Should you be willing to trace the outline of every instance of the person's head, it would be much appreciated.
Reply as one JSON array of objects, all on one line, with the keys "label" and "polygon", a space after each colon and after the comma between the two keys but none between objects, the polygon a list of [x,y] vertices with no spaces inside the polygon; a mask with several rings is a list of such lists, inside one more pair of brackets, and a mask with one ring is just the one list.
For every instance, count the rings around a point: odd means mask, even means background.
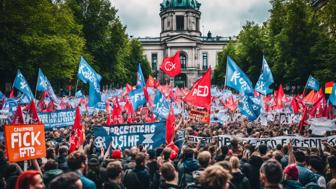
[{"label": "person's head", "polygon": [[68,172],[60,175],[53,179],[49,184],[48,189],[82,189],[83,185],[80,179],[80,178],[76,173],[72,172]]},{"label": "person's head", "polygon": [[46,151],[46,158],[49,159],[55,159],[55,149],[53,148],[48,148]]},{"label": "person's head", "polygon": [[305,163],[306,159],[305,153],[303,151],[299,150],[295,151],[294,150],[294,154],[296,161],[296,162],[301,163]]},{"label": "person's head", "polygon": [[123,170],[122,165],[120,161],[113,161],[115,162],[111,162],[107,165],[106,172],[107,177],[118,184],[122,183],[121,182],[121,180],[122,170]]},{"label": "person's head", "polygon": [[259,153],[263,156],[266,155],[267,151],[267,146],[263,144],[262,144],[260,145],[259,145],[258,149]]},{"label": "person's head", "polygon": [[228,152],[229,149],[227,145],[226,147],[225,145],[221,147],[221,152],[223,156],[226,156]]},{"label": "person's head", "polygon": [[146,158],[145,154],[141,152],[140,152],[136,154],[135,158],[135,162],[137,167],[141,167],[145,166]]},{"label": "person's head", "polygon": [[284,176],[284,180],[298,180],[299,176],[298,167],[297,169],[296,164],[292,164],[290,165],[289,165],[285,168],[283,172]]},{"label": "person's head", "polygon": [[86,167],[87,163],[86,162],[86,157],[84,153],[83,152],[75,151],[68,155],[67,159],[68,167],[73,171],[79,170],[84,171]]},{"label": "person's head", "polygon": [[167,162],[163,164],[160,169],[160,172],[165,181],[170,182],[175,181],[173,180],[177,180],[178,176],[178,174],[174,167],[170,162]]},{"label": "person's head", "polygon": [[183,155],[185,159],[192,158],[194,157],[194,150],[191,148],[188,147],[183,150]]},{"label": "person's head", "polygon": [[112,155],[111,154],[112,159],[114,159],[118,160],[122,159],[122,154],[121,150],[113,150]]},{"label": "person's head", "polygon": [[220,189],[227,189],[229,186],[228,182],[232,177],[228,171],[217,165],[213,165],[205,169],[205,171],[201,173],[199,180],[200,183],[203,188]]},{"label": "person's head", "polygon": [[68,147],[64,145],[62,145],[61,147],[60,145],[58,152],[59,152],[59,156],[67,156],[68,154]]},{"label": "person's head", "polygon": [[202,168],[206,168],[209,164],[211,159],[211,155],[210,152],[206,151],[202,151],[204,152],[200,152],[198,156],[198,160],[200,164],[200,165]]},{"label": "person's head", "polygon": [[168,147],[164,148],[163,152],[162,150],[162,155],[164,159],[164,160],[168,161],[170,157],[170,155],[172,151],[172,149],[170,148],[166,148]]},{"label": "person's head", "polygon": [[45,171],[54,169],[58,169],[58,162],[54,161],[56,160],[50,159],[49,159],[44,166],[44,169]]},{"label": "person's head", "polygon": [[30,170],[28,171],[22,172],[19,177],[18,177],[16,182],[15,189],[44,189],[45,187],[44,183],[39,171],[34,170]]},{"label": "person's head", "polygon": [[230,161],[232,168],[232,169],[236,170],[234,169],[239,169],[240,167],[240,161],[236,156],[232,156],[229,161]]},{"label": "person's head", "polygon": [[273,185],[271,186],[279,185],[282,181],[283,176],[282,174],[282,170],[281,166],[279,162],[273,159],[270,159],[263,163],[260,169],[260,180],[262,184],[267,185]]},{"label": "person's head", "polygon": [[312,171],[317,172],[321,174],[324,172],[325,166],[323,161],[317,156],[312,156],[309,158],[308,165],[309,163],[309,167]]}]

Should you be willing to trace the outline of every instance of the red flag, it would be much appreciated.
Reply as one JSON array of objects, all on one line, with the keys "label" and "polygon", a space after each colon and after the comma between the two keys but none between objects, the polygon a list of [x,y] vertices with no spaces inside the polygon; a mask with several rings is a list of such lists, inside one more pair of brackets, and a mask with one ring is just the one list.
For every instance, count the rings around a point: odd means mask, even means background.
[{"label": "red flag", "polygon": [[127,82],[126,87],[126,93],[127,93],[133,90],[133,87],[129,84]]},{"label": "red flag", "polygon": [[202,78],[197,81],[187,95],[185,96],[184,101],[191,104],[195,106],[203,107],[209,110],[210,109],[211,99],[211,69],[209,68],[207,72],[204,74]]},{"label": "red flag", "polygon": [[54,111],[56,107],[53,101],[50,101],[47,107],[47,110],[45,111],[49,112],[53,112]]},{"label": "red flag", "polygon": [[122,122],[120,118],[121,114],[122,111],[118,101],[118,99],[117,97],[114,104],[113,102],[112,118],[113,123],[116,124],[121,124],[123,121]]},{"label": "red flag", "polygon": [[282,85],[283,84],[280,84],[276,97],[276,109],[283,109],[284,105],[283,100],[285,95],[284,92]]},{"label": "red flag", "polygon": [[175,76],[180,74],[181,72],[180,54],[180,53],[178,50],[175,55],[172,57],[168,57],[164,58],[162,63],[160,67],[160,71],[161,70],[171,77],[175,77]]},{"label": "red flag", "polygon": [[12,124],[24,124],[24,120],[23,115],[22,108],[20,104],[18,104],[13,120],[12,119]]},{"label": "red flag", "polygon": [[81,124],[81,117],[79,107],[77,107],[76,110],[76,115],[74,123],[74,127],[73,125],[70,135],[69,144],[70,142],[70,150],[69,148],[70,153],[74,151],[80,147],[80,145],[82,145],[84,141],[84,135],[83,128]]},{"label": "red flag", "polygon": [[30,106],[30,113],[35,124],[36,123],[40,123],[40,122],[37,112],[36,107],[34,101],[35,100],[32,100]]},{"label": "red flag", "polygon": [[149,95],[146,87],[143,87],[144,97],[145,95],[146,100],[149,104],[151,107],[153,104],[153,102]]},{"label": "red flag", "polygon": [[293,97],[291,103],[292,108],[294,113],[299,113],[299,105],[296,99],[296,97]]},{"label": "red flag", "polygon": [[174,139],[175,127],[175,121],[174,110],[172,106],[170,107],[170,111],[167,117],[166,122],[166,144],[168,144],[172,143]]},{"label": "red flag", "polygon": [[14,88],[12,88],[10,93],[9,98],[15,98],[14,92]]},{"label": "red flag", "polygon": [[300,131],[302,131],[303,126],[307,125],[306,121],[308,118],[307,111],[307,107],[305,107],[303,112],[302,117],[299,124]]},{"label": "red flag", "polygon": [[233,112],[235,112],[235,111],[237,108],[238,104],[234,101],[233,96],[231,96],[224,101],[226,102],[223,102],[224,106],[229,109]]},{"label": "red flag", "polygon": [[154,78],[150,75],[149,75],[146,83],[146,87],[153,87],[154,89],[155,85],[155,81]]},{"label": "red flag", "polygon": [[313,90],[311,90],[309,94],[303,98],[303,101],[306,103],[313,104],[314,103],[315,91]]}]

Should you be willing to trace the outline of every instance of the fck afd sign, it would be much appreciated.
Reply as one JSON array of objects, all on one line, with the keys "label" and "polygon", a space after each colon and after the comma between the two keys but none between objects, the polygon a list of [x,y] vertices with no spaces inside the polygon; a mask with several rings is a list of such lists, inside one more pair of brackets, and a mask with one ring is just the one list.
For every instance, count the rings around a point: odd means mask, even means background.
[{"label": "fck afd sign", "polygon": [[5,133],[4,137],[5,137],[8,160],[11,162],[15,162],[45,157],[46,155],[45,139],[44,126],[43,124],[29,125],[24,125],[17,124],[13,125],[5,125],[4,129]]}]

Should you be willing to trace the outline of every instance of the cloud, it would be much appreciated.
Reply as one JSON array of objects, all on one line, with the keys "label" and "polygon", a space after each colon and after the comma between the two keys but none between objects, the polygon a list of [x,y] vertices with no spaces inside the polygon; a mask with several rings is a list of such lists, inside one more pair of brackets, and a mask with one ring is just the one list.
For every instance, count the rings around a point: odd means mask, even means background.
[{"label": "cloud", "polygon": [[[246,21],[253,21],[257,23],[261,23],[267,20],[270,15],[269,10],[271,6],[268,0],[198,0],[202,4],[200,10],[202,12],[201,19],[201,31],[205,34],[210,30],[214,35],[229,36],[237,35]],[[118,9],[118,15],[123,23],[127,26],[127,32],[134,37],[147,37],[145,36],[155,37],[160,35],[161,26],[159,13],[160,11],[160,4],[163,0],[111,0],[112,5]]]}]

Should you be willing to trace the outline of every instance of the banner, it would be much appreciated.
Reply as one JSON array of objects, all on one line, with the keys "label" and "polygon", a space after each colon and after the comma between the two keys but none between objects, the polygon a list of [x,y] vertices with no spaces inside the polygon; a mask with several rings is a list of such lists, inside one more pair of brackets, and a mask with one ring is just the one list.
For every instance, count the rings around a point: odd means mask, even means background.
[{"label": "banner", "polygon": [[20,124],[16,125],[5,125],[4,130],[5,131],[6,149],[9,162],[16,162],[40,158],[46,156],[45,134],[44,129],[44,124],[28,125],[23,125]]},{"label": "banner", "polygon": [[332,146],[336,145],[336,135],[327,137],[323,137],[319,138],[318,137],[314,137],[290,136],[281,136],[269,138],[240,138],[235,136],[227,135],[221,135],[213,137],[202,137],[190,136],[190,135],[186,137],[188,142],[191,143],[197,143],[200,141],[203,143],[209,144],[215,142],[220,146],[229,146],[231,143],[231,139],[235,138],[239,139],[241,142],[250,144],[254,146],[258,146],[262,144],[264,144],[274,149],[275,149],[278,144],[283,145],[289,144],[290,140],[292,143],[293,147],[298,148],[320,148],[324,149],[324,147],[323,143],[326,142]]},{"label": "banner", "polygon": [[191,108],[188,112],[189,118],[190,118],[197,121],[201,123],[205,123],[208,124],[210,120],[210,116],[208,111],[206,109],[196,108]]},{"label": "banner", "polygon": [[58,128],[70,126],[74,124],[75,114],[75,109],[70,109],[66,110],[59,110],[52,112],[39,112],[38,115],[40,119],[41,122],[45,125],[45,129],[47,130],[55,128]]},{"label": "banner", "polygon": [[110,144],[111,144],[113,148],[117,149],[118,148],[124,149],[129,148],[136,146],[140,144],[144,145],[148,149],[153,149],[158,147],[162,144],[165,144],[165,136],[166,130],[165,132],[166,125],[165,127],[166,122],[155,122],[157,123],[139,124],[113,125],[113,127],[95,126],[93,128],[94,135],[95,139],[94,143],[95,147],[99,149],[103,147],[103,148],[107,149]]}]

